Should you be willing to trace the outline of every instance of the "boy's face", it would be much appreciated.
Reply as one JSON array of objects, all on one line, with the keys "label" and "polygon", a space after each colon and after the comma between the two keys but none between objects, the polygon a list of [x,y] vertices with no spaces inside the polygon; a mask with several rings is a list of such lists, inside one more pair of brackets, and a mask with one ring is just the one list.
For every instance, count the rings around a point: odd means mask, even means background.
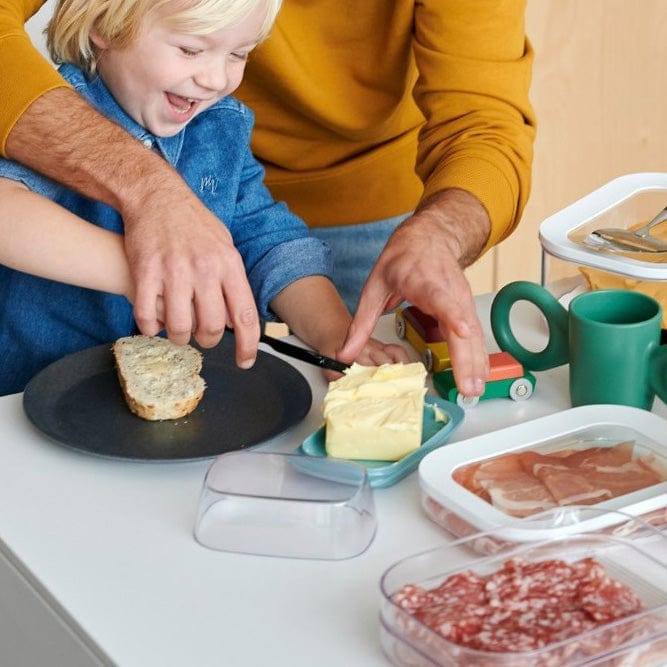
[{"label": "boy's face", "polygon": [[106,44],[94,35],[93,40],[99,50],[98,71],[117,101],[132,118],[156,136],[174,136],[194,117],[223,97],[232,93],[241,83],[248,55],[257,42],[266,11],[262,2],[238,24],[203,36],[195,36],[176,32],[166,26],[160,14],[145,19],[137,36],[130,44],[121,48]]}]

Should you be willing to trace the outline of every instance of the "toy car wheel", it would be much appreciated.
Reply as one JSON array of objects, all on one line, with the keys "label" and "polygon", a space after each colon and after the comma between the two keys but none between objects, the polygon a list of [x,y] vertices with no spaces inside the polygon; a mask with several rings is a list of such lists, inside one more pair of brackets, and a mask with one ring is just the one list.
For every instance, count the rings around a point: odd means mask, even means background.
[{"label": "toy car wheel", "polygon": [[406,324],[404,316],[401,313],[397,312],[395,318],[395,332],[399,339],[405,339],[406,335]]},{"label": "toy car wheel", "polygon": [[464,396],[461,394],[457,394],[456,402],[459,406],[464,409],[469,409],[475,407],[479,402],[479,396],[469,397]]},{"label": "toy car wheel", "polygon": [[529,399],[532,395],[533,391],[533,385],[525,378],[518,378],[510,385],[509,394],[510,398],[515,401],[521,401]]},{"label": "toy car wheel", "polygon": [[433,371],[433,354],[432,350],[427,348],[422,352],[421,357],[422,362],[426,368],[427,372]]}]

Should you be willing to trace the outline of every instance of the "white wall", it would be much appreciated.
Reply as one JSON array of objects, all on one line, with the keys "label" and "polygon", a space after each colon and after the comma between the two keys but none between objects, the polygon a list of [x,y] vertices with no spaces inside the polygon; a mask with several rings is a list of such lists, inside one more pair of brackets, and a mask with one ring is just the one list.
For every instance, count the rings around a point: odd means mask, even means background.
[{"label": "white wall", "polygon": [[56,0],[48,0],[40,11],[27,23],[27,31],[34,43],[42,53],[46,55],[45,40],[44,35],[42,34],[54,10],[56,4]]}]

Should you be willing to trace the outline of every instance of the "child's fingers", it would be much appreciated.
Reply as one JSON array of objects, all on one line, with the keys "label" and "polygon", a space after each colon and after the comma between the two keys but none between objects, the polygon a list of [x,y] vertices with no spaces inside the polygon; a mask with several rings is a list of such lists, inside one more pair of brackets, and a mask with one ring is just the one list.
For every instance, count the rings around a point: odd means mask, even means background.
[{"label": "child's fingers", "polygon": [[341,373],[336,371],[325,369],[323,369],[323,374],[327,382],[332,382],[330,381],[336,380],[342,377],[344,375]]},{"label": "child's fingers", "polygon": [[380,346],[376,347],[369,348],[369,355],[374,365],[380,365],[393,362],[393,357],[389,354],[384,346]]},{"label": "child's fingers", "polygon": [[391,359],[394,363],[401,362],[406,363],[410,363],[410,359],[406,349],[399,345],[395,345],[386,345],[384,349],[387,354]]}]

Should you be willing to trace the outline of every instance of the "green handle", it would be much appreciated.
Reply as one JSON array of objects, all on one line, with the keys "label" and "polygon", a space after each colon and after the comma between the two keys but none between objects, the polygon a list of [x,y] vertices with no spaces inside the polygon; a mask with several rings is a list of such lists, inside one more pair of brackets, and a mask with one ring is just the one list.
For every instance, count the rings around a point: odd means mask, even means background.
[{"label": "green handle", "polygon": [[[509,352],[529,370],[541,371],[568,363],[568,313],[549,292],[537,284],[525,281],[518,281],[509,284],[500,290],[494,299],[491,310],[491,325],[494,336],[501,350]],[[519,300],[525,300],[535,305],[545,315],[549,328],[549,340],[545,348],[540,352],[532,352],[525,349],[517,340],[512,332],[509,318],[512,306]]]},{"label": "green handle", "polygon": [[651,385],[655,392],[662,401],[667,403],[667,345],[657,346],[652,350],[650,358],[649,376]]}]

